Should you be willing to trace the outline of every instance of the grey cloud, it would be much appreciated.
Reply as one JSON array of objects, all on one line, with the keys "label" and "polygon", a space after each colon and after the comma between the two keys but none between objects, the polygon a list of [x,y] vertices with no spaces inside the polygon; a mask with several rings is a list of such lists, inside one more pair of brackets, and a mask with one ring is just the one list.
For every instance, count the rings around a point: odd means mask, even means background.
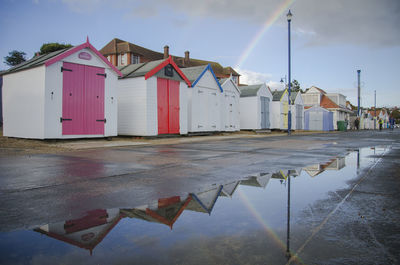
[{"label": "grey cloud", "polygon": [[[308,45],[323,45],[331,43],[346,43],[359,45],[378,46],[389,46],[400,45],[400,31],[398,26],[400,23],[400,0],[298,0],[293,3],[291,8],[293,15],[292,25],[295,31],[312,33],[307,35]],[[210,16],[220,18],[238,18],[245,19],[250,22],[260,24],[265,22],[279,7],[283,2],[279,0],[210,0],[198,1],[176,0],[156,0],[160,6],[165,5],[172,6],[173,9],[195,16]],[[285,11],[281,18],[276,21],[277,24],[286,25]]]},{"label": "grey cloud", "polygon": [[[350,44],[372,46],[400,46],[400,0],[296,0],[290,7],[293,14],[292,24],[295,32],[300,35],[304,35],[308,45],[345,44]],[[135,0],[61,0],[65,3],[69,3],[70,8],[80,11],[89,8],[95,4],[101,2],[112,2],[114,6],[121,6],[130,7],[131,13],[147,18],[155,16],[167,9],[174,12],[196,17],[210,17],[224,19],[240,19],[252,23],[262,25],[283,4],[282,0],[177,0],[151,0],[147,1]],[[286,25],[285,11],[275,23],[282,26]]]}]

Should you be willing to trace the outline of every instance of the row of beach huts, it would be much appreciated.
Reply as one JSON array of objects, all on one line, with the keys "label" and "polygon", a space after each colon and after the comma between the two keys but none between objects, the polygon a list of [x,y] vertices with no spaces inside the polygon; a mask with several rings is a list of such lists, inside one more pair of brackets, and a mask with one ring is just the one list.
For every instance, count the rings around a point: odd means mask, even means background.
[{"label": "row of beach huts", "polygon": [[291,129],[296,130],[337,130],[337,122],[349,120],[351,111],[345,97],[340,94],[330,94],[316,87],[312,87],[304,93],[292,91],[289,103],[288,90],[272,91],[266,84],[250,85],[239,85],[239,75],[230,67],[222,67],[217,63],[189,58],[189,52],[185,52],[185,57],[176,57],[169,55],[168,46],[164,47],[164,53],[158,53],[118,39],[114,39],[99,51],[90,44],[89,40],[78,46],[35,57],[2,73],[3,129],[3,136],[39,139],[65,139],[76,138],[109,137],[120,135],[145,136],[154,136],[166,134],[183,134],[210,132],[229,132],[243,130],[287,130],[289,108],[291,112]]}]

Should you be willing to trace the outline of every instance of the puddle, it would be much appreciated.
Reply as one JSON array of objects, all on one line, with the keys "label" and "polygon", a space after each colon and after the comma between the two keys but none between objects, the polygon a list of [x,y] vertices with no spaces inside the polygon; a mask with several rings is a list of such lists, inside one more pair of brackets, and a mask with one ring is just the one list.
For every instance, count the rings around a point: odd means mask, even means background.
[{"label": "puddle", "polygon": [[358,177],[357,171],[376,162],[385,151],[385,147],[376,147],[350,151],[347,156],[333,158],[323,163],[295,169],[259,173],[199,192],[165,198],[155,198],[151,203],[144,205],[133,205],[128,208],[102,209],[94,209],[79,218],[38,226],[34,229],[0,233],[0,264],[285,264],[288,260],[288,248],[292,253],[304,239],[304,234],[297,232],[301,217],[305,210],[318,201],[327,199],[330,193],[348,187],[348,183]]}]

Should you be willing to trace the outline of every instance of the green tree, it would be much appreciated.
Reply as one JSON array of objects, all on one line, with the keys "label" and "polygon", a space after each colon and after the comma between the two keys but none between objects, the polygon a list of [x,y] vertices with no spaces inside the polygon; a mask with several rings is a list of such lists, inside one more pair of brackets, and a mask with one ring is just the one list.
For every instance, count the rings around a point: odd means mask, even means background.
[{"label": "green tree", "polygon": [[394,109],[391,113],[390,115],[396,120],[396,123],[399,123],[400,121],[400,111],[398,109]]},{"label": "green tree", "polygon": [[291,82],[291,91],[295,92],[299,92],[299,91],[303,92],[300,87],[300,83],[295,79]]},{"label": "green tree", "polygon": [[73,46],[70,44],[52,43],[46,43],[42,45],[39,52],[40,54],[41,55],[46,54],[59,50],[67,48],[71,48]]},{"label": "green tree", "polygon": [[9,56],[4,57],[4,63],[11,67],[14,66],[15,66],[25,61],[26,61],[25,54],[26,56],[26,53],[21,51],[14,50],[10,52],[9,51]]}]

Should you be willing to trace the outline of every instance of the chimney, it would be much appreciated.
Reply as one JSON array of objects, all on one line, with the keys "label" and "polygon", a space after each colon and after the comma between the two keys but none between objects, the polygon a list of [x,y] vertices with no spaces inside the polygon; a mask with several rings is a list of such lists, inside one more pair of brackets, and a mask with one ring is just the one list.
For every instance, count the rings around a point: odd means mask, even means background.
[{"label": "chimney", "polygon": [[189,51],[185,51],[184,64],[185,66],[189,66],[190,62],[190,58],[189,53],[190,55]]},{"label": "chimney", "polygon": [[164,47],[164,59],[168,58],[169,56],[169,47],[170,46],[166,45]]}]

